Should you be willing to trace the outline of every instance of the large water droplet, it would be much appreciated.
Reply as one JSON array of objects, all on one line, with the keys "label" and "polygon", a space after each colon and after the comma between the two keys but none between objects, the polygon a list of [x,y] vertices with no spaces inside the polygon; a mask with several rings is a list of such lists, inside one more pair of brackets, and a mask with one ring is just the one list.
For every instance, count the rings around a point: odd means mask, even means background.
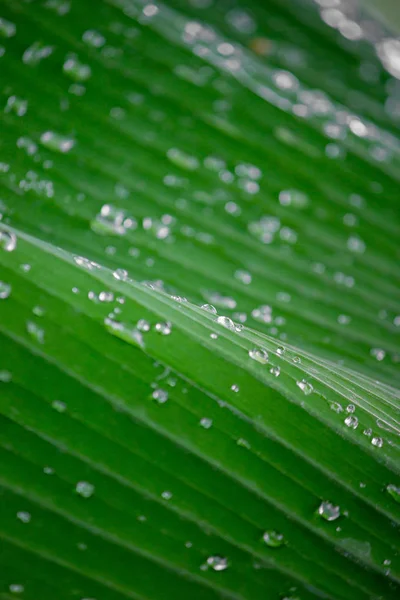
[{"label": "large water droplet", "polygon": [[250,357],[251,358],[262,364],[267,364],[269,359],[267,351],[264,350],[260,348],[255,348],[251,350],[250,349],[248,353]]},{"label": "large water droplet", "polygon": [[323,501],[320,505],[318,509],[318,514],[324,519],[328,521],[333,521],[340,517],[340,507],[335,505],[328,501]]},{"label": "large water droplet", "polygon": [[270,547],[276,548],[281,546],[285,544],[285,540],[283,535],[273,530],[269,531],[266,531],[263,535],[263,542]]}]

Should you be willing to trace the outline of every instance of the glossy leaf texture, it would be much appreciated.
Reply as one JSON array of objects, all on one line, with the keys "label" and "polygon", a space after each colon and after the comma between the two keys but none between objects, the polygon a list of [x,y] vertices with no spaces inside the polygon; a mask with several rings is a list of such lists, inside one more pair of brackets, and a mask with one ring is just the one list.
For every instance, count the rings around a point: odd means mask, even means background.
[{"label": "glossy leaf texture", "polygon": [[400,586],[399,368],[400,294],[399,135],[398,82],[394,77],[393,46],[359,22],[309,2],[173,0],[163,3],[134,0],[81,1],[53,0],[30,2],[3,0],[0,6],[1,121],[0,164],[0,598],[36,600],[210,599],[271,600],[389,600],[398,598]]}]

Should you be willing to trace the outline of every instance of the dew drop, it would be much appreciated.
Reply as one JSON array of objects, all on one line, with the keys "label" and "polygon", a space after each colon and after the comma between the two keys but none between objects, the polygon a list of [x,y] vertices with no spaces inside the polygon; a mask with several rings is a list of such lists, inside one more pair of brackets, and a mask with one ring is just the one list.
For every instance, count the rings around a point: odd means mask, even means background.
[{"label": "dew drop", "polygon": [[161,495],[163,499],[168,500],[170,500],[171,499],[173,495],[171,491],[166,490],[164,491],[163,491]]},{"label": "dew drop", "polygon": [[313,388],[312,384],[308,382],[304,379],[301,380],[296,382],[296,384],[302,391],[305,395],[309,395],[313,392]]},{"label": "dew drop", "polygon": [[19,520],[24,523],[29,523],[31,520],[31,515],[29,512],[23,511],[19,511],[16,515]]},{"label": "dew drop", "polygon": [[77,494],[85,498],[90,498],[93,494],[95,490],[95,489],[94,485],[86,481],[79,481],[76,485],[75,489]]},{"label": "dew drop", "polygon": [[27,331],[32,338],[38,343],[43,344],[44,342],[45,333],[44,330],[35,323],[31,321],[27,321],[26,326]]},{"label": "dew drop", "polygon": [[340,507],[334,505],[328,501],[323,501],[320,505],[318,509],[318,514],[324,519],[328,521],[333,521],[340,517]]},{"label": "dew drop", "polygon": [[358,418],[353,415],[350,415],[346,417],[344,421],[345,425],[350,428],[355,429],[358,427]]},{"label": "dew drop", "polygon": [[137,323],[137,329],[142,332],[148,332],[150,329],[150,323],[144,319],[140,319]]},{"label": "dew drop", "polygon": [[250,359],[251,357],[254,361],[255,360],[261,364],[267,364],[269,359],[267,351],[264,350],[259,348],[254,348],[248,352]]},{"label": "dew drop", "polygon": [[271,530],[272,531],[266,531],[263,535],[263,540],[267,546],[275,548],[279,547],[285,544],[284,536],[281,534],[275,531]]},{"label": "dew drop", "polygon": [[15,234],[11,232],[7,231],[0,231],[0,248],[8,252],[11,252],[15,250],[17,246],[17,238]]},{"label": "dew drop", "polygon": [[207,566],[211,567],[214,571],[222,571],[227,569],[229,565],[227,558],[225,558],[215,555],[217,556],[211,556],[207,558],[207,563],[206,561]]},{"label": "dew drop", "polygon": [[63,136],[57,133],[51,131],[47,131],[41,135],[40,140],[41,144],[47,148],[56,152],[62,153],[66,153],[71,150],[75,143],[73,139],[69,137]]},{"label": "dew drop", "polygon": [[200,425],[205,429],[209,429],[211,428],[213,423],[212,419],[203,417],[200,421]]},{"label": "dew drop", "polygon": [[167,391],[160,388],[157,389],[152,392],[152,398],[158,402],[160,404],[167,402],[168,398],[168,393]]},{"label": "dew drop", "polygon": [[387,484],[386,490],[392,497],[396,502],[400,503],[400,487],[396,486],[393,484],[389,484],[388,486]]},{"label": "dew drop", "polygon": [[217,310],[213,305],[209,304],[204,304],[200,307],[204,310],[213,314],[217,314]]},{"label": "dew drop", "polygon": [[89,79],[91,75],[91,70],[89,66],[80,62],[75,54],[69,54],[66,59],[63,66],[63,72],[75,82],[83,82]]},{"label": "dew drop", "polygon": [[225,316],[221,316],[217,317],[216,322],[226,328],[232,331],[236,331],[236,327],[235,324],[229,317]]},{"label": "dew drop", "polygon": [[5,38],[9,38],[14,36],[16,32],[16,28],[15,24],[3,18],[0,18],[0,36]]},{"label": "dew drop", "polygon": [[66,411],[67,407],[67,405],[63,402],[58,400],[54,400],[52,403],[52,405],[53,409],[60,413],[64,413]]},{"label": "dew drop", "polygon": [[160,323],[156,323],[155,328],[156,332],[166,336],[170,334],[172,330],[172,324],[169,322],[158,322]]},{"label": "dew drop", "polygon": [[373,437],[371,440],[371,444],[376,447],[379,448],[381,448],[383,445],[383,439],[380,437]]},{"label": "dew drop", "polygon": [[238,393],[240,390],[239,386],[237,384],[233,384],[231,387],[231,390],[236,393]]},{"label": "dew drop", "polygon": [[20,584],[11,584],[9,587],[10,592],[13,593],[19,594],[24,592],[24,586]]},{"label": "dew drop", "polygon": [[280,375],[280,367],[276,366],[272,366],[274,367],[271,367],[269,372],[274,376],[277,377]]},{"label": "dew drop", "polygon": [[11,285],[6,283],[2,281],[0,281],[0,300],[2,300],[6,299],[10,296],[11,292]]}]

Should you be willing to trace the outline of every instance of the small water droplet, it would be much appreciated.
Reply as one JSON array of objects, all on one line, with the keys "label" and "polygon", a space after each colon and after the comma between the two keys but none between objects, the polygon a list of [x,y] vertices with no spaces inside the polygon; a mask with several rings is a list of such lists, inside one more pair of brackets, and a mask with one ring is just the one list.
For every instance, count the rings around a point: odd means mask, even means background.
[{"label": "small water droplet", "polygon": [[170,491],[166,490],[167,491],[163,491],[161,495],[163,499],[167,500],[171,499],[173,495]]},{"label": "small water droplet", "polygon": [[116,280],[121,281],[127,281],[128,277],[128,272],[124,269],[117,269],[113,272],[113,276]]},{"label": "small water droplet", "polygon": [[94,485],[86,481],[79,481],[76,485],[75,489],[77,494],[85,498],[90,498],[93,494],[95,490],[95,489]]},{"label": "small water droplet", "polygon": [[273,376],[278,377],[280,374],[280,367],[276,366],[272,366],[269,371]]},{"label": "small water droplet", "polygon": [[242,438],[239,438],[236,443],[238,444],[236,445],[243,447],[247,449],[249,449],[251,448],[250,443],[246,440]]},{"label": "small water droplet", "polygon": [[285,353],[285,348],[283,347],[279,347],[276,349],[276,353],[281,356]]},{"label": "small water droplet", "polygon": [[383,439],[380,437],[373,437],[371,440],[371,444],[378,448],[381,448],[383,445]]},{"label": "small water droplet", "polygon": [[137,221],[133,217],[129,217],[125,211],[110,204],[106,204],[102,206],[100,211],[90,223],[91,230],[100,235],[107,235],[124,236],[129,230],[133,230],[137,228]]},{"label": "small water droplet", "polygon": [[205,429],[208,429],[212,427],[213,422],[212,419],[203,417],[200,421],[200,425]]},{"label": "small water droplet", "polygon": [[31,321],[27,321],[26,326],[27,331],[32,338],[37,342],[43,345],[44,341],[45,334],[44,330],[35,323]]},{"label": "small water droplet", "polygon": [[53,475],[55,471],[54,470],[54,469],[48,466],[46,466],[43,468],[43,472],[48,475]]},{"label": "small water droplet", "polygon": [[272,530],[270,531],[266,531],[263,535],[263,542],[270,547],[276,548],[281,546],[285,544],[285,540],[283,535],[282,534]]},{"label": "small water droplet", "polygon": [[7,231],[0,231],[0,248],[8,252],[11,252],[15,250],[17,246],[17,238],[15,234],[11,232]]},{"label": "small water droplet", "polygon": [[10,371],[4,370],[0,370],[0,382],[5,383],[9,383],[12,379],[12,374]]},{"label": "small water droplet", "polygon": [[47,148],[54,151],[62,153],[66,153],[70,151],[74,146],[75,142],[72,138],[61,135],[52,131],[47,131],[41,135],[40,140],[41,144]]},{"label": "small water droplet", "polygon": [[204,304],[200,307],[204,310],[213,314],[217,314],[217,310],[213,305],[209,304]]},{"label": "small water droplet", "polygon": [[15,24],[3,18],[0,18],[0,36],[5,38],[9,38],[14,36],[16,32],[16,28]]},{"label": "small water droplet", "polygon": [[155,328],[156,331],[161,334],[166,336],[170,334],[172,330],[172,324],[169,322],[158,322],[160,323],[156,323]]},{"label": "small water droplet", "polygon": [[168,393],[167,391],[160,388],[157,389],[152,392],[152,398],[158,402],[160,404],[167,402],[168,398]]},{"label": "small water droplet", "polygon": [[207,566],[211,567],[214,571],[222,571],[227,569],[229,565],[227,558],[225,558],[218,556],[211,556],[207,558]]},{"label": "small water droplet", "polygon": [[238,393],[240,389],[238,385],[234,384],[231,387],[231,389],[233,392]]},{"label": "small water droplet", "polygon": [[249,357],[258,362],[261,364],[267,364],[269,359],[267,351],[264,350],[260,348],[255,348],[253,349],[248,351]]},{"label": "small water droplet", "polygon": [[300,380],[302,381],[297,381],[296,384],[302,391],[305,395],[309,395],[313,392],[313,388],[312,384],[308,382],[304,379]]},{"label": "small water droplet", "polygon": [[62,413],[66,411],[67,407],[67,406],[64,402],[57,400],[55,400],[52,402],[52,406],[57,412]]},{"label": "small water droplet", "polygon": [[350,415],[345,418],[344,422],[348,428],[356,429],[358,426],[358,418],[352,415]]},{"label": "small water droplet", "polygon": [[20,584],[11,584],[9,587],[10,592],[13,593],[19,594],[24,592],[24,586]]},{"label": "small water droplet", "polygon": [[392,497],[395,501],[400,503],[400,487],[393,484],[389,484],[388,486],[387,484],[386,490]]},{"label": "small water droplet", "polygon": [[229,317],[225,316],[219,316],[216,320],[217,323],[228,329],[232,331],[236,331],[236,328],[235,324]]},{"label": "small water droplet", "polygon": [[89,65],[84,64],[80,62],[75,54],[69,54],[66,59],[63,66],[63,72],[73,80],[76,82],[81,82],[85,81],[89,79],[91,75],[91,70]]},{"label": "small water droplet", "polygon": [[318,514],[324,519],[328,521],[333,521],[340,517],[340,507],[334,505],[328,501],[323,501],[320,505],[318,509]]},{"label": "small water droplet", "polygon": [[143,319],[140,319],[137,323],[137,329],[142,332],[148,332],[150,329],[150,323],[147,321]]},{"label": "small water droplet", "polygon": [[301,361],[300,357],[296,356],[294,357],[293,358],[293,362],[296,364],[300,364],[301,362]]},{"label": "small water droplet", "polygon": [[11,285],[6,283],[2,281],[0,281],[0,300],[2,300],[6,299],[10,296],[11,292]]},{"label": "small water droplet", "polygon": [[23,511],[19,511],[16,515],[19,520],[24,523],[29,523],[31,520],[31,515],[29,512]]}]

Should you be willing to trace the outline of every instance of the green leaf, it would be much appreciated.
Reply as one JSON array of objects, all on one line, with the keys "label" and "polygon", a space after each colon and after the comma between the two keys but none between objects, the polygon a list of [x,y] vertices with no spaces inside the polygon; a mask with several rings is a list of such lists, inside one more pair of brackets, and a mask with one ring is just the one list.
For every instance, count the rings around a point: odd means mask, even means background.
[{"label": "green leaf", "polygon": [[184,598],[386,600],[398,598],[400,584],[399,369],[400,296],[398,183],[400,158],[397,86],[385,36],[371,44],[364,24],[342,14],[337,32],[322,4],[241,2],[110,0],[98,3],[52,0],[29,2],[4,0],[0,16],[1,52],[0,233],[0,566],[0,598],[103,600]]}]

